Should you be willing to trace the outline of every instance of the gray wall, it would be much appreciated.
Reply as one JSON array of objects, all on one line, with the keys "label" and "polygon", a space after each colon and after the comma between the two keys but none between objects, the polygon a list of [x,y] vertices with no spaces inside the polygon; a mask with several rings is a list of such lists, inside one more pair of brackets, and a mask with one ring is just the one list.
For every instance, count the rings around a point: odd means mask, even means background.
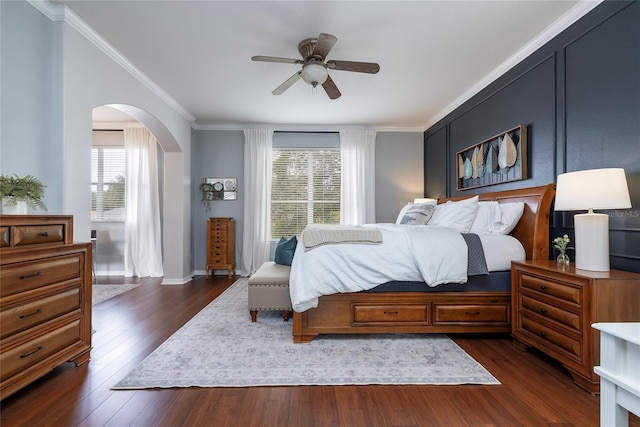
[{"label": "gray wall", "polygon": [[165,194],[163,212],[164,284],[180,284],[190,280],[191,237],[190,160],[190,120],[127,71],[113,58],[92,43],[90,31],[84,27],[57,20],[46,6],[39,10],[26,1],[0,1],[0,24],[1,38],[0,83],[2,87],[0,122],[0,169],[3,174],[36,175],[46,185],[45,200],[50,214],[74,215],[74,240],[89,241],[91,232],[90,209],[90,170],[91,114],[94,107],[109,104],[118,104],[153,132],[165,152],[163,190]]},{"label": "gray wall", "polygon": [[[192,130],[191,180],[193,184],[191,190],[192,205],[193,255],[192,270],[197,274],[203,274],[206,261],[206,220],[213,216],[233,217],[236,221],[236,264],[241,265],[241,250],[242,240],[244,187],[243,182],[244,166],[244,136],[242,131]],[[423,197],[423,134],[416,132],[378,132],[376,141],[376,222],[394,222],[401,207],[416,197]],[[238,201],[215,201],[211,203],[211,210],[207,213],[200,201],[199,185],[204,177],[238,177]],[[339,137],[337,133],[321,133],[277,132],[274,136],[274,146],[292,146],[307,147],[330,146],[339,147]]]},{"label": "gray wall", "polygon": [[[611,268],[640,272],[640,6],[640,2],[607,2],[601,4],[566,30],[425,132],[425,169],[424,174],[426,193],[433,196],[466,194],[456,188],[456,152],[520,124],[528,125],[529,179],[479,188],[477,193],[541,185],[555,182],[558,174],[577,170],[607,167],[623,167],[626,171],[633,209],[610,211]],[[573,213],[554,213],[550,233],[552,237],[566,233],[573,237]]]}]

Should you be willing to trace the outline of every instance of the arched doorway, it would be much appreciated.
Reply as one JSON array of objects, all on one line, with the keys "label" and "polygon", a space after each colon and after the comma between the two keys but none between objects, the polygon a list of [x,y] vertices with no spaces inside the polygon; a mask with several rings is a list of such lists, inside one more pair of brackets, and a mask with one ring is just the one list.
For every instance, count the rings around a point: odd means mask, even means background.
[{"label": "arched doorway", "polygon": [[[166,223],[171,223],[171,217],[175,216],[173,212],[165,213],[167,204],[163,200],[172,200],[176,188],[181,188],[181,184],[168,181],[164,172],[168,168],[173,168],[176,161],[181,163],[182,159],[181,149],[173,135],[156,117],[137,107],[123,104],[110,104],[94,108],[92,112],[92,127],[95,139],[97,132],[99,137],[117,141],[118,137],[114,135],[126,127],[145,127],[154,135],[158,142],[158,178],[160,198],[160,216],[163,230],[162,234],[162,247],[168,247],[165,243],[168,234],[164,232]],[[92,230],[96,228],[98,241],[100,245],[96,255],[96,272],[109,275],[122,275],[124,270],[124,223],[114,223],[104,222],[97,224],[92,219]],[[179,270],[177,277],[171,267],[171,260],[175,259],[175,255],[163,250],[163,266],[167,265],[165,269],[165,277],[173,277],[169,283],[185,283]],[[169,252],[174,246],[169,245]]]}]

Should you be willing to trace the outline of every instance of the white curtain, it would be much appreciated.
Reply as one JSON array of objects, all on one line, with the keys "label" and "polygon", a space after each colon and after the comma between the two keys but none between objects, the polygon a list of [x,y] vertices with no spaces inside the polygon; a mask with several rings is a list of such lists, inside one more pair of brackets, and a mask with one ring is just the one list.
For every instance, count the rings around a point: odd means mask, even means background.
[{"label": "white curtain", "polygon": [[272,151],[273,129],[245,129],[244,172],[244,218],[242,254],[243,274],[248,275],[253,274],[263,262],[269,260],[270,254],[271,226],[270,220],[272,169]]},{"label": "white curtain", "polygon": [[341,224],[358,224],[375,223],[375,147],[376,131],[369,129],[340,130],[341,164]]},{"label": "white curtain", "polygon": [[126,167],[125,191],[126,207],[125,232],[125,277],[146,276],[159,277],[163,276],[161,241],[157,161],[157,141],[147,128],[124,128]]}]

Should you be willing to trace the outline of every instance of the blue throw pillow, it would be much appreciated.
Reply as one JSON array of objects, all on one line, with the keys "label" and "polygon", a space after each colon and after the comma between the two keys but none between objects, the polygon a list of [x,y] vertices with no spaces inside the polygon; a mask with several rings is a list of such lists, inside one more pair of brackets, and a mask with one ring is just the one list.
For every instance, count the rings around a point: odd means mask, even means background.
[{"label": "blue throw pillow", "polygon": [[281,237],[281,238],[276,248],[274,260],[276,264],[291,266],[297,244],[297,240],[296,236],[291,237],[293,238],[287,240],[285,237]]}]

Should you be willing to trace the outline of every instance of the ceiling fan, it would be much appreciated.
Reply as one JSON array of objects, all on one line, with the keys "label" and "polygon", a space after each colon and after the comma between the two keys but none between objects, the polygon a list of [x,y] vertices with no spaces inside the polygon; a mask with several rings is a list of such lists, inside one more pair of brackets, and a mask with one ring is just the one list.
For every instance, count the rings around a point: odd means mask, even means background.
[{"label": "ceiling fan", "polygon": [[330,34],[322,33],[316,38],[307,38],[299,43],[298,49],[303,59],[294,59],[266,56],[254,56],[250,59],[254,61],[301,64],[302,68],[279,86],[272,91],[272,95],[280,95],[301,78],[315,89],[319,83],[332,100],[340,97],[341,93],[334,82],[328,74],[328,69],[375,74],[380,70],[379,64],[375,63],[334,60],[325,61],[326,57],[338,39]]}]

